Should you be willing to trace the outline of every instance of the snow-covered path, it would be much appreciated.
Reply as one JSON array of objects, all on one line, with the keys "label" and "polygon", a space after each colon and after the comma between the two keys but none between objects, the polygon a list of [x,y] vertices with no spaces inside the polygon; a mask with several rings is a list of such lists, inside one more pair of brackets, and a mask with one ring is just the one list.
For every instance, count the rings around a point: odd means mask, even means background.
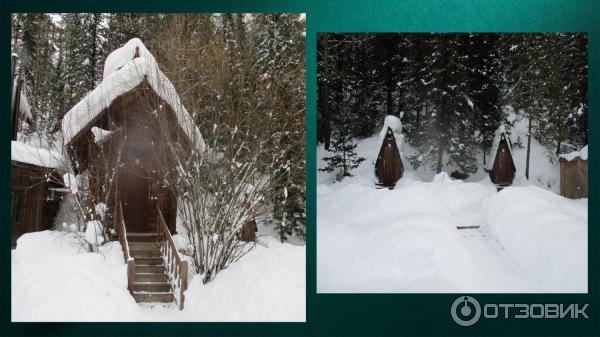
[{"label": "snow-covered path", "polygon": [[470,253],[475,268],[479,274],[480,281],[473,290],[472,292],[492,293],[499,292],[537,292],[532,281],[528,277],[526,271],[519,267],[515,262],[499,244],[495,238],[488,232],[481,229],[464,229],[459,231],[466,247]]},{"label": "snow-covered path", "polygon": [[[488,182],[466,182],[450,179],[446,174],[440,174],[428,183],[405,177],[391,190],[376,188],[371,179],[359,176],[347,179],[340,183],[321,183],[317,189],[317,292],[365,293],[410,292],[530,293],[543,292],[587,292],[587,200],[569,200],[537,187],[512,187],[499,192]],[[480,226],[472,229],[457,229],[458,226]]]}]

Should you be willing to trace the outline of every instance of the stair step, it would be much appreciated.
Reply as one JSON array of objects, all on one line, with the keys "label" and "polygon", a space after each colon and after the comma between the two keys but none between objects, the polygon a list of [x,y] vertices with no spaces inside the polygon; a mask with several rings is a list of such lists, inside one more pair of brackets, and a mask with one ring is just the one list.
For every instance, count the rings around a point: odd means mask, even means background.
[{"label": "stair step", "polygon": [[171,288],[170,284],[165,282],[134,282],[133,286],[134,290],[134,292],[168,292],[172,289]]},{"label": "stair step", "polygon": [[[135,269],[136,273],[157,273],[161,274],[165,273],[165,269],[164,265],[160,264],[158,265],[136,265]],[[137,262],[137,258],[135,261]]]},{"label": "stair step", "polygon": [[162,255],[158,249],[152,250],[144,250],[130,249],[130,255],[134,257],[135,259],[139,258],[148,257],[154,257],[158,258]]},{"label": "stair step", "polygon": [[134,292],[133,296],[137,303],[138,302],[172,302],[174,301],[174,297],[172,293],[142,293]]},{"label": "stair step", "polygon": [[157,266],[161,266],[163,265],[163,261],[162,257],[135,257],[134,262],[135,260],[136,268],[138,265]]},{"label": "stair step", "polygon": [[130,232],[128,233],[127,234],[127,238],[129,242],[157,242],[158,240],[158,234],[156,233],[134,233]]},{"label": "stair step", "polygon": [[155,273],[137,273],[137,269],[134,278],[134,282],[168,282],[168,279],[166,274],[162,273],[163,274]]},{"label": "stair step", "polygon": [[133,241],[135,242],[129,242],[129,249],[132,250],[158,250],[159,248],[158,244],[155,242]]}]

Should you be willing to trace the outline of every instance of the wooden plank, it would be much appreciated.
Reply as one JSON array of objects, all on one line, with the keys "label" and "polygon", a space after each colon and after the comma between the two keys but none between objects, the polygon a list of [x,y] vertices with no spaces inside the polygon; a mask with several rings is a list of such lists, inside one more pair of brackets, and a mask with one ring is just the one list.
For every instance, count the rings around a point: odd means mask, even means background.
[{"label": "wooden plank", "polygon": [[478,229],[481,227],[478,225],[463,225],[459,226],[457,226],[455,227],[459,230],[474,229]]}]

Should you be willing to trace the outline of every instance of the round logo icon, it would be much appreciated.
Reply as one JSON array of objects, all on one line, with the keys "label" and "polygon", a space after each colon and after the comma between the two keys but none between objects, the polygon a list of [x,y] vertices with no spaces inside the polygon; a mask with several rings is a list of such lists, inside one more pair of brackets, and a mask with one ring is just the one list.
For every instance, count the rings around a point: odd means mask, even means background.
[{"label": "round logo icon", "polygon": [[481,313],[481,308],[479,302],[475,298],[468,296],[461,296],[454,301],[451,307],[451,315],[454,321],[458,324],[462,326],[469,326],[473,325],[480,319]]}]

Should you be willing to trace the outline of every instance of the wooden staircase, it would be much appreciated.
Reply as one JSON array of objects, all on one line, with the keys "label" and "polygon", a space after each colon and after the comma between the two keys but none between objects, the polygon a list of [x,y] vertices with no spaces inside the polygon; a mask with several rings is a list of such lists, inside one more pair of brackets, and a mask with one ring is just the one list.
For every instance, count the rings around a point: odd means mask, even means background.
[{"label": "wooden staircase", "polygon": [[137,302],[161,302],[165,303],[174,302],[175,299],[171,289],[171,285],[165,268],[158,241],[158,233],[131,233],[127,232],[127,239],[131,256],[134,258],[135,272],[133,279],[133,290],[132,294]]}]

